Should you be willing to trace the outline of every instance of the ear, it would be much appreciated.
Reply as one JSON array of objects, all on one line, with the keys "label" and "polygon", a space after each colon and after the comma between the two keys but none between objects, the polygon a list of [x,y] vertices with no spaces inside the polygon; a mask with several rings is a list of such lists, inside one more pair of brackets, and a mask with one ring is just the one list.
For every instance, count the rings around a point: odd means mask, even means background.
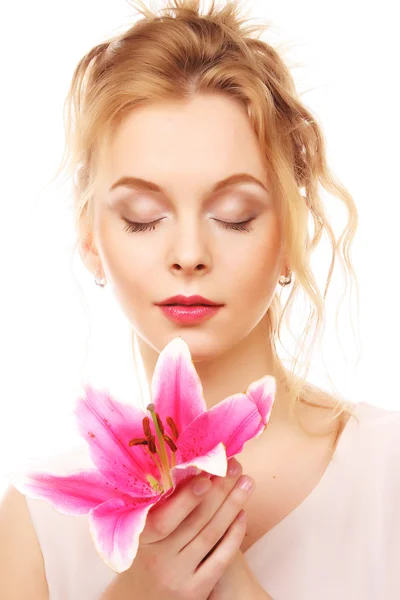
[{"label": "ear", "polygon": [[101,260],[93,239],[93,235],[91,232],[87,232],[81,239],[78,244],[78,251],[83,263],[90,273],[94,276],[98,272],[102,273],[102,265]]},{"label": "ear", "polygon": [[286,255],[285,254],[282,258],[280,272],[280,276],[282,276],[286,277],[290,274],[291,270],[290,268],[289,261]]}]

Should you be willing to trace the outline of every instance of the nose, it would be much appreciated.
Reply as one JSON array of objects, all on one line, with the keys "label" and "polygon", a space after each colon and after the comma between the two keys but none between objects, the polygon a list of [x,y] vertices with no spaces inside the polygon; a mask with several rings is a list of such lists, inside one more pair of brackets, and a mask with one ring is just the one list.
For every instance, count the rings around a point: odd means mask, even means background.
[{"label": "nose", "polygon": [[202,272],[206,271],[207,269],[206,265],[203,263],[199,263],[194,266],[194,267],[190,264],[186,263],[182,265],[181,263],[174,263],[171,268],[174,272],[178,272],[181,271],[188,274],[199,271]]},{"label": "nose", "polygon": [[194,219],[193,214],[189,224],[188,219],[178,227],[172,244],[170,259],[170,269],[173,274],[191,275],[198,273],[206,274],[210,270],[211,266],[210,238],[208,238],[206,230],[207,224],[200,224]]}]

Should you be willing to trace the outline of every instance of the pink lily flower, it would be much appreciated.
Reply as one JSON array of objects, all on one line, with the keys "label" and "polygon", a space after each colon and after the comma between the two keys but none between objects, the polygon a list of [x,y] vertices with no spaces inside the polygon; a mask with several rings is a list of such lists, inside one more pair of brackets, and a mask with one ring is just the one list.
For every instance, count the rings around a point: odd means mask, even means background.
[{"label": "pink lily flower", "polygon": [[58,512],[68,515],[88,514],[89,528],[96,550],[104,562],[117,574],[129,569],[137,553],[140,534],[144,529],[148,513],[152,506],[169,497],[179,484],[203,471],[211,475],[226,476],[228,459],[241,451],[245,442],[260,435],[267,425],[274,401],[275,379],[271,376],[266,376],[252,383],[245,393],[233,394],[208,410],[203,395],[202,385],[191,358],[189,347],[180,336],[168,343],[159,356],[151,383],[152,403],[147,406],[147,413],[137,407],[124,405],[112,399],[108,393],[85,385],[85,396],[79,399],[74,413],[79,431],[89,446],[89,455],[97,469],[75,471],[64,477],[47,471],[19,473],[11,480],[14,486],[26,495],[50,502]]}]

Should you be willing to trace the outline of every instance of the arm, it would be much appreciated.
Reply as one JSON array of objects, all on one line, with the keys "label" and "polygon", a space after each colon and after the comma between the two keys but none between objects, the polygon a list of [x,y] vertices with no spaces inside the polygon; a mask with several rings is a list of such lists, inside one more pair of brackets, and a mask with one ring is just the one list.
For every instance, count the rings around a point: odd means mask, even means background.
[{"label": "arm", "polygon": [[247,600],[273,600],[271,596],[263,589],[251,570],[242,552],[239,550],[236,555],[235,560],[233,561],[215,586],[207,600],[242,600],[244,597]]},{"label": "arm", "polygon": [[[129,577],[128,572],[123,572],[115,577],[115,578],[103,593],[99,599],[100,600],[134,600],[132,592],[134,588],[132,581]],[[218,587],[218,584],[215,589],[208,598],[208,600],[237,600],[243,600],[243,596],[240,596],[240,590],[238,597],[234,596],[231,589],[227,587],[223,589]],[[246,600],[273,600],[271,596],[256,582],[252,591],[246,594]]]},{"label": "arm", "polygon": [[133,588],[132,583],[127,574],[127,572],[124,572],[117,575],[103,593],[99,599],[100,600],[134,600],[132,592]]},{"label": "arm", "polygon": [[42,553],[31,519],[25,496],[10,485],[0,500],[0,599],[7,600],[48,600],[49,595]]}]

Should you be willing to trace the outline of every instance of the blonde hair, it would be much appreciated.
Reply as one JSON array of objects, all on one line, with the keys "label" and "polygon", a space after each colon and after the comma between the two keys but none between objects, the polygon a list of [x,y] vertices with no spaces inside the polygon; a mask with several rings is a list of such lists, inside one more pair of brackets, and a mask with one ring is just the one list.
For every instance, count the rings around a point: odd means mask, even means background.
[{"label": "blonde hair", "polygon": [[[125,117],[136,107],[158,101],[189,99],[200,93],[219,93],[235,99],[246,108],[250,124],[256,133],[269,175],[273,195],[280,210],[289,264],[295,277],[287,302],[283,307],[280,294],[276,293],[267,312],[270,341],[275,361],[289,395],[292,413],[298,401],[319,408],[313,401],[325,395],[306,381],[313,351],[325,318],[325,302],[336,259],[342,264],[346,279],[354,279],[358,295],[358,283],[350,258],[350,249],[357,226],[358,216],[353,198],[328,168],[323,133],[314,116],[301,102],[289,70],[277,50],[260,38],[270,24],[248,25],[249,19],[241,18],[239,2],[234,0],[216,9],[214,0],[206,13],[200,13],[200,0],[169,0],[164,8],[152,13],[141,0],[134,0],[130,3],[142,17],[127,29],[91,49],[77,64],[65,103],[66,145],[62,161],[56,176],[64,169],[73,180],[74,210],[78,244],[83,247],[89,238],[93,216],[93,197],[95,186],[114,133]],[[310,306],[309,318],[300,336],[290,369],[286,370],[277,354],[276,341],[281,342],[281,329],[284,316],[289,328],[291,310],[301,290]],[[311,256],[326,231],[332,250],[332,256],[323,294],[319,289],[310,264]],[[341,201],[347,210],[348,218],[345,228],[337,239],[329,222],[318,188],[319,181],[323,188]],[[355,406],[336,394],[332,420],[345,413],[353,414]],[[295,376],[295,369],[304,354],[305,359],[303,376]],[[312,237],[308,225],[310,218],[313,224]]]}]

